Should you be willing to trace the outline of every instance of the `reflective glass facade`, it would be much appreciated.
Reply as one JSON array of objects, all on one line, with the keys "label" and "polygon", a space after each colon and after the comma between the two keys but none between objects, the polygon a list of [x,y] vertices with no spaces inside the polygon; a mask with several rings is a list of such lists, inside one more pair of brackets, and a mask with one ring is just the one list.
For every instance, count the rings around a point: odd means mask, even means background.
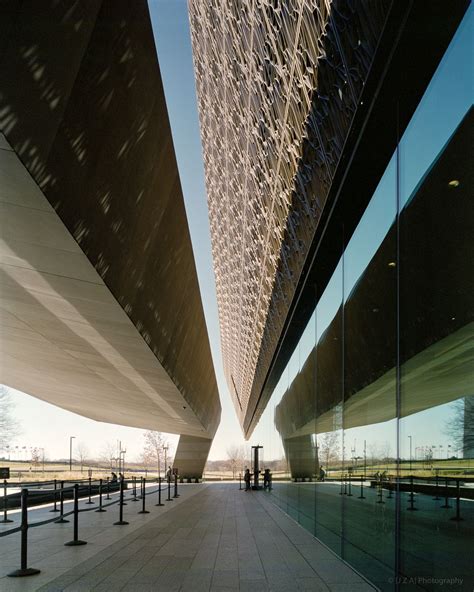
[{"label": "reflective glass facade", "polygon": [[340,259],[328,284],[320,291],[314,286],[314,311],[251,439],[264,445],[264,465],[272,466],[274,474],[272,497],[278,505],[380,589],[472,590],[474,545],[474,287],[472,241],[473,216],[472,197],[472,31],[473,9],[469,8],[409,124],[402,136],[354,233],[345,237],[343,222],[339,231]]}]

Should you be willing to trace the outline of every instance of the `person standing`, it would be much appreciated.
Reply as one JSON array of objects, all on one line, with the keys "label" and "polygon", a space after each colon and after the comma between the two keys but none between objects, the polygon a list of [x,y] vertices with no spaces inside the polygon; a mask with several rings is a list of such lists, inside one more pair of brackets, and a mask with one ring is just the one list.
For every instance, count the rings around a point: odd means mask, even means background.
[{"label": "person standing", "polygon": [[271,479],[270,475],[270,471],[267,467],[264,472],[263,481],[264,490],[270,489],[270,479]]},{"label": "person standing", "polygon": [[251,480],[251,476],[250,472],[248,468],[245,469],[244,477],[245,487],[245,491],[250,491],[251,487],[250,486]]}]

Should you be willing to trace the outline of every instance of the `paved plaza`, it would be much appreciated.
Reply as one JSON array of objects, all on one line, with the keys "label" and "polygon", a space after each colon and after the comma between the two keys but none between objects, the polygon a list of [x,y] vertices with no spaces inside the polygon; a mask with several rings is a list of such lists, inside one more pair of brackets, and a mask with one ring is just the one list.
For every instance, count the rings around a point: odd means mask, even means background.
[{"label": "paved plaza", "polygon": [[0,538],[1,591],[100,591],[121,590],[142,592],[179,591],[193,592],[237,590],[262,591],[369,591],[375,589],[329,550],[272,503],[265,492],[244,493],[234,484],[214,484],[186,485],[180,488],[180,497],[160,508],[154,506],[154,495],[146,499],[151,514],[137,515],[140,504],[129,502],[124,509],[125,519],[130,522],[130,526],[112,526],[118,508],[112,505],[107,513],[80,513],[79,537],[87,541],[87,545],[79,547],[64,547],[63,543],[72,537],[72,524],[43,526],[29,530],[29,567],[41,568],[41,574],[27,578],[8,578],[3,575],[19,566],[19,534]]}]

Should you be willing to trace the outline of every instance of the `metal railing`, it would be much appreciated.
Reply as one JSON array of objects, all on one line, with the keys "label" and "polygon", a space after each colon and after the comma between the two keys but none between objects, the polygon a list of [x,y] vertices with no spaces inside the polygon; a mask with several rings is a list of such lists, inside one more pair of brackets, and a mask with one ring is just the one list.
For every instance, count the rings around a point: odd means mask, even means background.
[{"label": "metal railing", "polygon": [[[79,538],[79,514],[87,511],[106,512],[106,508],[118,504],[118,520],[112,524],[122,526],[130,524],[124,518],[125,492],[130,484],[132,496],[128,501],[141,501],[141,509],[137,514],[146,514],[150,513],[146,508],[146,502],[150,495],[158,493],[158,500],[155,506],[165,506],[162,502],[162,491],[167,491],[168,495],[167,502],[179,497],[178,488],[178,476],[174,475],[174,495],[171,499],[171,478],[167,479],[166,487],[162,487],[164,480],[160,478],[147,481],[145,477],[139,477],[140,492],[139,499],[137,495],[137,477],[126,480],[123,478],[119,480],[113,493],[118,493],[118,498],[113,501],[110,495],[112,482],[108,479],[105,483],[102,479],[97,480],[97,493],[93,493],[93,483],[92,479],[74,481],[72,485],[66,485],[62,480],[58,488],[58,481],[51,482],[54,486],[54,500],[51,512],[59,512],[59,516],[36,522],[30,523],[28,519],[28,510],[33,507],[29,502],[30,490],[26,487],[22,487],[20,494],[21,522],[19,526],[0,532],[0,538],[20,532],[21,536],[20,553],[20,568],[6,575],[13,577],[20,577],[34,575],[40,573],[39,569],[28,567],[28,529],[53,523],[60,524],[69,523],[68,516],[73,516],[73,538],[63,544],[67,546],[82,546],[88,542]],[[4,482],[3,517],[0,523],[13,523],[14,521],[8,518],[8,498],[13,496],[6,495],[7,485],[12,485]],[[79,500],[87,498],[86,505],[93,505],[97,503],[91,499],[93,495],[98,496],[98,508],[79,508]],[[64,512],[64,496],[72,497],[74,509]],[[156,483],[158,487],[147,491],[147,484]],[[85,482],[85,487],[81,493],[80,484]],[[106,495],[104,504],[104,491]]]}]

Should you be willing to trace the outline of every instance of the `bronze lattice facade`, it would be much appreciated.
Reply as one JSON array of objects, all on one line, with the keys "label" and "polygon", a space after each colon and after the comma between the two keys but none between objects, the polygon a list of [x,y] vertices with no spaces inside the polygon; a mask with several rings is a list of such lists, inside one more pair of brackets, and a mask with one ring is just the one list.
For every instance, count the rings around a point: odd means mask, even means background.
[{"label": "bronze lattice facade", "polygon": [[291,2],[253,1],[193,0],[190,4],[190,16],[218,300],[222,350],[226,377],[244,432],[250,434],[265,406],[261,394],[285,324],[305,260],[323,214],[332,183],[372,62],[390,5],[390,1],[378,0],[357,3],[322,0],[295,0]]}]

